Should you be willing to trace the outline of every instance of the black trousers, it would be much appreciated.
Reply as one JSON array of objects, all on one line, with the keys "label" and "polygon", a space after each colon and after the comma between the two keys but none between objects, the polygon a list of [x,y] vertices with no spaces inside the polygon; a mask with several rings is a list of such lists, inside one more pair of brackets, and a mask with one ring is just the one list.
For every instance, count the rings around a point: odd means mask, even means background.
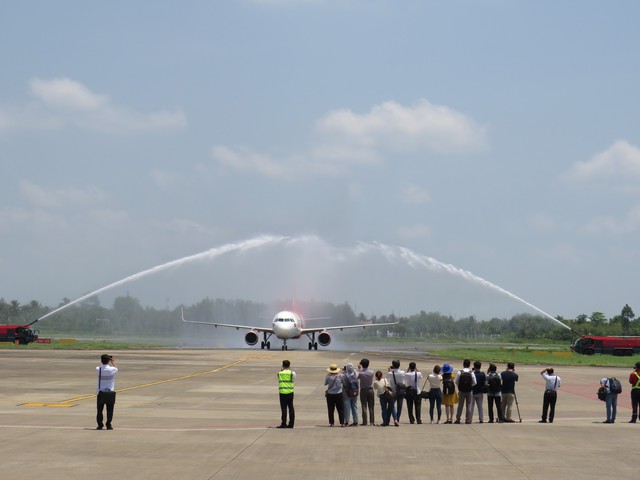
[{"label": "black trousers", "polygon": [[114,410],[114,404],[108,404],[103,401],[100,395],[98,395],[97,402],[97,424],[99,427],[103,427],[103,412],[105,405],[106,407],[107,416],[106,421],[106,426],[110,427],[112,422]]},{"label": "black trousers", "polygon": [[543,405],[542,420],[547,420],[547,412],[549,422],[553,422],[557,397],[557,392],[553,390],[546,390],[543,397]]},{"label": "black trousers", "polygon": [[[406,397],[407,409],[410,422],[413,424],[416,420],[421,423],[421,409],[422,399],[417,395],[411,395]],[[415,410],[415,416],[413,415]]]},{"label": "black trousers", "polygon": [[429,392],[429,402],[430,406],[429,408],[430,420],[433,421],[434,419],[434,407],[436,407],[437,415],[437,421],[440,421],[442,411],[441,407],[442,403],[442,392],[440,388],[432,388]]},{"label": "black trousers", "polygon": [[630,395],[631,395],[632,409],[632,415],[637,417],[639,413],[640,403],[640,389],[632,389]]},{"label": "black trousers", "polygon": [[[294,392],[289,394],[279,394],[280,405],[281,411],[281,425],[283,426],[288,425],[289,427],[293,428],[295,420],[295,411],[293,403],[294,397]],[[287,409],[289,416],[289,423],[287,424]]]},{"label": "black trousers", "polygon": [[341,426],[344,422],[344,403],[342,393],[336,394],[326,394],[326,400],[328,412],[329,425],[334,425],[335,421],[334,413],[334,409],[338,411],[339,423]]},{"label": "black trousers", "polygon": [[487,395],[489,420],[491,422],[495,421],[494,420],[493,406],[495,401],[496,411],[496,416],[497,416],[496,420],[501,422],[503,419],[501,400],[500,396]]}]

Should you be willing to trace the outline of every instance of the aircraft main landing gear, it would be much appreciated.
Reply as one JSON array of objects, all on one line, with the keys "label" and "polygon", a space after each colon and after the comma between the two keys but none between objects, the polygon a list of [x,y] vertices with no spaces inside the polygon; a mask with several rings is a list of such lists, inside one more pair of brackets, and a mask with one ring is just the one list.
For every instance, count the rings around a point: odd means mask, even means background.
[{"label": "aircraft main landing gear", "polygon": [[315,332],[310,332],[312,333],[306,333],[310,341],[308,345],[308,349],[311,350],[313,349],[316,350],[318,349],[318,344],[315,340]]},{"label": "aircraft main landing gear", "polygon": [[270,338],[271,334],[272,333],[264,332],[263,331],[264,339],[261,343],[261,349],[265,349],[270,350],[270,342],[267,340]]}]

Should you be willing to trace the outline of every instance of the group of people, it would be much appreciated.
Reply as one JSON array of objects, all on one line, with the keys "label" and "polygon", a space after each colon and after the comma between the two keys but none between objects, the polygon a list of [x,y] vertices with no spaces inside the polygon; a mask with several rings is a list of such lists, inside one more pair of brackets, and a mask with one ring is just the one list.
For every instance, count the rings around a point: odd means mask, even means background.
[{"label": "group of people", "polygon": [[[602,423],[611,424],[615,423],[617,412],[617,399],[622,390],[620,381],[613,377],[603,377],[600,381],[600,389],[603,395],[602,400],[606,402],[606,420]],[[632,417],[628,423],[637,423],[640,410],[640,362],[636,362],[634,371],[631,372],[627,381],[631,386]]]},{"label": "group of people", "polygon": [[[482,362],[475,361],[472,368],[470,359],[463,360],[463,368],[454,373],[454,367],[448,363],[434,366],[432,372],[424,379],[415,362],[410,362],[407,371],[401,370],[400,360],[393,360],[385,373],[371,370],[369,359],[363,358],[355,368],[351,362],[340,369],[335,363],[329,366],[324,383],[329,425],[335,426],[335,412],[341,427],[363,425],[398,426],[405,400],[410,424],[422,424],[422,400],[429,400],[429,423],[442,423],[442,404],[445,408],[445,424],[460,424],[464,418],[464,423],[470,424],[477,408],[479,424],[484,422],[484,395],[488,403],[488,423],[511,423],[516,421],[512,418],[514,402],[520,418],[515,386],[519,378],[514,363],[509,362],[505,370],[499,373],[495,364],[491,362],[485,374],[482,370]],[[115,400],[115,376],[119,372],[112,355],[103,354],[97,370],[97,429],[113,430],[112,423]],[[278,428],[294,428],[295,420],[294,396],[295,372],[291,369],[290,360],[284,360],[278,375],[278,381],[281,412],[281,422]],[[542,412],[540,423],[553,423],[558,389],[561,385],[561,378],[549,367],[539,372],[545,382]],[[621,391],[619,381],[613,377],[604,377],[599,381],[606,403],[606,419],[603,423],[615,423],[617,411],[617,397]],[[632,416],[629,423],[637,423],[640,410],[640,361],[627,379],[631,387]],[[381,423],[376,423],[375,404],[376,396],[380,405]],[[106,423],[103,416],[105,406],[107,411]]]},{"label": "group of people", "polygon": [[[484,399],[486,395],[488,406],[488,423],[514,423],[514,404],[521,422],[515,387],[519,379],[513,362],[509,362],[504,371],[498,373],[496,364],[490,363],[486,373],[482,369],[482,362],[465,359],[462,368],[456,372],[452,364],[436,365],[424,380],[415,362],[410,362],[406,371],[402,370],[399,360],[393,360],[385,373],[380,370],[374,371],[369,368],[370,362],[364,357],[356,367],[351,363],[339,368],[336,363],[329,366],[324,382],[329,425],[333,427],[336,423],[336,412],[339,426],[354,427],[360,425],[399,426],[405,401],[410,424],[422,424],[422,400],[429,400],[429,423],[471,424],[476,409],[479,423],[484,423]],[[560,378],[550,366],[539,372],[545,383],[540,423],[553,423],[558,391],[562,383]],[[282,422],[279,428],[292,427],[295,416],[293,408],[293,387],[291,383],[291,392],[283,393],[282,386],[287,385],[287,379],[296,378],[288,372],[289,364],[287,360],[280,374],[280,402],[282,410]],[[637,423],[640,406],[640,361],[629,377],[633,412],[630,423]],[[617,405],[617,393],[610,378],[602,378],[601,385],[607,392],[607,420],[603,423],[614,423]],[[376,396],[380,407],[381,421],[376,424],[375,403]],[[288,409],[291,421],[286,422]],[[442,405],[445,411],[444,422],[442,416]]]},{"label": "group of people", "polygon": [[[361,359],[356,369],[350,362],[341,369],[334,363],[327,370],[325,381],[329,425],[334,427],[336,411],[340,426],[376,425],[373,399],[378,398],[381,414],[380,426],[399,425],[405,402],[410,424],[422,424],[422,400],[429,400],[429,423],[472,423],[474,411],[477,407],[480,424],[484,422],[484,396],[487,394],[489,423],[513,422],[512,409],[515,399],[515,382],[519,381],[513,363],[509,363],[505,371],[498,374],[496,364],[490,364],[488,371],[483,373],[481,362],[475,361],[472,369],[470,360],[464,360],[462,369],[454,373],[453,365],[447,364],[434,366],[433,371],[424,379],[415,362],[410,362],[407,371],[401,369],[399,360],[392,361],[385,374],[379,370],[375,372],[369,368],[369,359]],[[549,404],[545,409],[550,408],[549,421],[553,421],[556,400],[549,397]],[[557,379],[551,388],[555,391],[560,386],[559,377],[553,377]],[[362,413],[362,423],[358,417],[358,396]],[[442,422],[442,408],[444,404],[446,420]],[[546,369],[545,375],[553,374],[553,369]]]}]

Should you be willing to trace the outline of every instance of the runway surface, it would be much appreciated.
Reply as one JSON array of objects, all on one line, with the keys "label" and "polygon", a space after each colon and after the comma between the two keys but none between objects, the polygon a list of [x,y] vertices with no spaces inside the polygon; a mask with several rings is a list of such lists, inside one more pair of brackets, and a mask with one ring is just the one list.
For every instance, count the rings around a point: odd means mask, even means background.
[{"label": "runway surface", "polygon": [[[549,479],[633,478],[637,475],[634,447],[640,434],[640,424],[628,424],[630,409],[628,376],[632,368],[560,367],[555,369],[562,379],[554,424],[539,424],[544,383],[539,374],[543,366],[516,366],[520,377],[517,392],[522,424],[487,424],[485,400],[485,423],[466,425],[429,425],[428,402],[423,403],[423,425],[410,425],[404,408],[399,428],[360,427],[328,428],[323,381],[329,363],[345,364],[369,357],[372,369],[385,371],[393,357],[384,352],[220,350],[154,350],[111,352],[16,349],[0,350],[0,434],[2,461],[0,478],[25,480],[114,478],[137,479],[320,479],[423,478],[492,479]],[[95,370],[101,353],[112,353],[120,370],[116,383],[118,392],[113,431],[95,431]],[[296,428],[275,430],[280,418],[276,374],[284,357],[290,360],[297,377],[295,389]],[[604,426],[605,406],[594,396],[601,376],[618,376],[624,383],[619,399],[617,424]],[[435,364],[447,361],[416,353],[399,356],[403,369],[412,359],[426,375]],[[459,369],[461,361],[450,362]]]}]

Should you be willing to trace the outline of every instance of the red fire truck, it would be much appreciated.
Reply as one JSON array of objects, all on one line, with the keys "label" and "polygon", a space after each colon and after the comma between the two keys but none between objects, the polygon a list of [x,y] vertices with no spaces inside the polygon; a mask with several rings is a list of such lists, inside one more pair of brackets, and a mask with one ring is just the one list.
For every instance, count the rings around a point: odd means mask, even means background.
[{"label": "red fire truck", "polygon": [[629,356],[640,353],[640,337],[588,336],[583,335],[575,341],[571,348],[577,353],[588,355],[599,354],[610,354],[618,356]]},{"label": "red fire truck", "polygon": [[25,345],[29,343],[34,342],[38,339],[38,331],[33,329],[28,325],[0,325],[0,342],[17,342],[22,345]]}]

